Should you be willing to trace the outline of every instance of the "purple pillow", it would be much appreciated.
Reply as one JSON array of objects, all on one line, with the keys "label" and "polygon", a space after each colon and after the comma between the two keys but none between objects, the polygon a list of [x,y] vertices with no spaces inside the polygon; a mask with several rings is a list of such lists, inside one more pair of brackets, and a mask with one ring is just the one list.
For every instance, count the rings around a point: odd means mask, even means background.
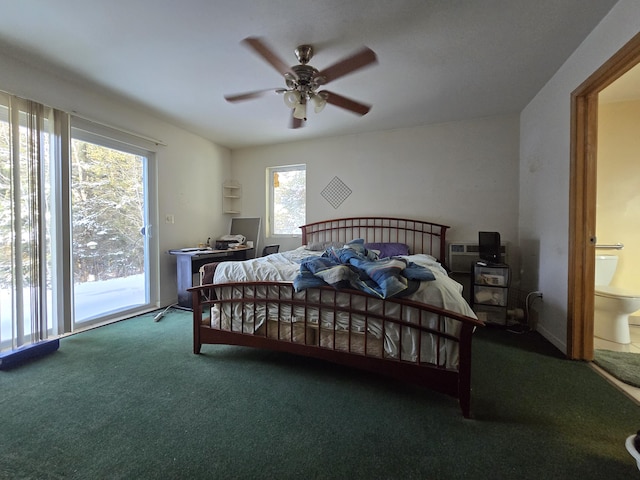
[{"label": "purple pillow", "polygon": [[368,250],[374,250],[379,251],[379,258],[385,258],[395,256],[405,255],[409,255],[409,248],[407,244],[401,243],[365,243],[364,247]]}]

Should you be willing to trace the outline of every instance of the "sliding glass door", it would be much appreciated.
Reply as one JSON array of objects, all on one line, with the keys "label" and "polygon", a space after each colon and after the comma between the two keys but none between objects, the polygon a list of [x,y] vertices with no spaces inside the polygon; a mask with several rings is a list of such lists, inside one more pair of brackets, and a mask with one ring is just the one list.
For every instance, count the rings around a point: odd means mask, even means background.
[{"label": "sliding glass door", "polygon": [[159,288],[158,273],[158,239],[151,236],[151,219],[157,218],[157,195],[154,144],[129,133],[74,117],[56,109],[0,92],[0,352],[12,350],[96,324],[116,320],[157,308]]},{"label": "sliding glass door", "polygon": [[79,129],[72,129],[71,154],[71,210],[74,329],[118,313],[147,306],[150,302],[149,293],[149,219],[147,179],[150,153],[126,144],[115,142]]}]

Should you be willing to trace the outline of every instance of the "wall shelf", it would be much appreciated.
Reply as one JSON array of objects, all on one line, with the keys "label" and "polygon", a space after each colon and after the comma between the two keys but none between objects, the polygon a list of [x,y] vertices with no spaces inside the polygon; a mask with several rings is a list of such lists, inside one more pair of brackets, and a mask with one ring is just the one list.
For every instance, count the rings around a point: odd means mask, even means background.
[{"label": "wall shelf", "polygon": [[242,188],[241,184],[233,180],[228,180],[223,183],[223,193],[222,206],[224,214],[241,214],[242,210]]}]

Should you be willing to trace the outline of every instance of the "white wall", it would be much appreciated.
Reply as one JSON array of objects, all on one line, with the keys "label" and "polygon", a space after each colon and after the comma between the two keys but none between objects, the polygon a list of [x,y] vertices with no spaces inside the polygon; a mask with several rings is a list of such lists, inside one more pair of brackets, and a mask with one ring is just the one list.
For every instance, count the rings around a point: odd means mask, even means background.
[{"label": "white wall", "polygon": [[538,329],[544,336],[566,353],[567,326],[568,260],[570,141],[570,94],[637,33],[640,22],[640,3],[636,0],[620,0],[523,111],[521,115],[520,136],[520,186],[519,231],[522,260],[522,285],[529,290],[541,290],[545,298],[537,305],[540,311]]},{"label": "white wall", "polygon": [[599,244],[623,243],[624,249],[617,251],[596,250],[598,254],[613,254],[618,256],[618,264],[612,285],[631,291],[640,292],[640,277],[637,273],[640,262],[640,192],[637,185],[640,178],[640,137],[637,132],[640,121],[640,100],[601,104],[598,108],[597,198],[596,227],[596,236]]},{"label": "white wall", "polygon": [[[91,90],[66,78],[61,78],[10,57],[0,52],[0,90],[29,99],[69,112],[75,111],[82,116],[162,141],[167,146],[159,146],[156,155],[158,166],[158,191],[159,221],[155,222],[159,236],[160,261],[159,268],[161,305],[171,304],[177,300],[175,258],[166,253],[169,249],[195,245],[225,231],[228,226],[225,217],[221,214],[222,180],[230,175],[230,151],[202,138],[163,121],[136,105],[125,103],[106,94]],[[175,216],[175,224],[168,224],[163,221],[168,213]]]},{"label": "white wall", "polygon": [[[307,221],[371,214],[377,214],[429,220],[452,226],[448,238],[454,241],[477,241],[478,230],[499,231],[504,240],[515,243],[517,239],[518,157],[519,128],[517,115],[468,120],[461,122],[314,140],[256,148],[239,149],[232,151],[232,171],[235,178],[243,184],[243,216],[265,216],[265,171],[267,167],[303,163],[307,164]],[[351,189],[353,194],[336,210],[322,197],[321,192],[336,175]],[[295,248],[301,244],[298,239],[265,239],[269,243],[280,243],[283,248]]]}]

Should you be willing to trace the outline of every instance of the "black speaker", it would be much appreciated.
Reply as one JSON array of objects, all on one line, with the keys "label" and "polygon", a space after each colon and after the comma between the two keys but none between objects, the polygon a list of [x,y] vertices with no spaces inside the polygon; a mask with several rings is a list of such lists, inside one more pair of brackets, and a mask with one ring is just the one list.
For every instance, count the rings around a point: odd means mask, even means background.
[{"label": "black speaker", "polygon": [[479,255],[480,259],[490,263],[501,263],[501,241],[499,232],[479,232]]}]

